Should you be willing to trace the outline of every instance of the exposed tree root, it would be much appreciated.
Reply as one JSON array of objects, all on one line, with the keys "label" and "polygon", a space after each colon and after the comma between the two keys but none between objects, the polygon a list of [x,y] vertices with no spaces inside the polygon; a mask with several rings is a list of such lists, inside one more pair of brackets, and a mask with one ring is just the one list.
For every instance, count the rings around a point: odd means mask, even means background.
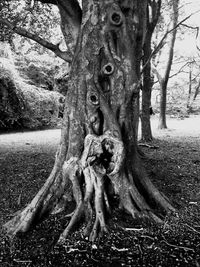
[{"label": "exposed tree root", "polygon": [[51,174],[43,186],[37,194],[29,205],[21,212],[19,211],[16,216],[5,224],[4,227],[6,231],[10,236],[14,236],[17,232],[26,232],[30,227],[33,223],[37,216],[37,221],[42,215],[42,210],[44,210],[44,206],[51,197],[53,197],[53,192],[51,191],[51,187],[55,186],[54,181],[55,183],[55,177],[57,177],[57,166],[55,166]]},{"label": "exposed tree root", "polygon": [[[83,233],[88,237],[90,241],[94,241],[99,235],[108,231],[106,221],[106,215],[110,213],[109,193],[104,184],[109,180],[113,186],[115,193],[119,195],[120,205],[135,218],[150,219],[158,223],[162,223],[162,219],[157,216],[153,211],[148,202],[149,198],[153,199],[157,206],[167,212],[175,210],[159,192],[150,181],[146,174],[141,170],[134,170],[134,172],[129,171],[128,173],[123,170],[124,166],[124,150],[122,142],[108,133],[98,137],[90,134],[86,136],[84,150],[81,159],[74,157],[71,158],[63,164],[63,178],[58,183],[59,176],[56,166],[49,178],[30,204],[20,213],[5,225],[7,232],[12,236],[19,232],[24,232],[28,230],[35,220],[39,218],[46,212],[52,209],[64,193],[62,185],[59,194],[55,198],[55,191],[59,189],[59,183],[66,184],[65,180],[70,179],[72,186],[74,199],[76,203],[76,207],[74,211],[71,215],[70,221],[68,225],[61,235],[58,242],[63,243],[68,235],[82,218],[85,218],[86,226]],[[144,189],[148,197],[146,198],[141,193]],[[55,201],[54,205],[51,201]]]},{"label": "exposed tree root", "polygon": [[[157,209],[164,214],[175,210],[168,201],[151,182],[143,169],[138,156],[138,152],[142,155],[136,144],[139,111],[140,65],[144,36],[140,35],[145,32],[144,24],[140,18],[146,13],[147,1],[83,1],[82,25],[76,25],[80,30],[74,57],[72,63],[66,99],[60,150],[52,172],[44,185],[29,205],[6,224],[5,228],[10,235],[14,235],[18,232],[25,232],[45,214],[65,211],[71,195],[76,203],[75,211],[70,214],[70,222],[59,238],[59,243],[63,243],[69,234],[81,220],[85,219],[86,225],[84,233],[92,242],[101,234],[107,231],[107,216],[110,212],[110,197],[114,194],[119,197],[120,206],[135,218],[150,219],[158,223],[162,223],[162,216],[157,215]],[[70,17],[72,11],[68,12],[66,6],[66,11]]]},{"label": "exposed tree root", "polygon": [[[138,143],[139,146],[148,147],[146,148],[155,149],[159,149],[159,146],[155,145],[151,145],[146,142],[147,143]],[[151,139],[151,141],[152,141],[152,140]]]}]

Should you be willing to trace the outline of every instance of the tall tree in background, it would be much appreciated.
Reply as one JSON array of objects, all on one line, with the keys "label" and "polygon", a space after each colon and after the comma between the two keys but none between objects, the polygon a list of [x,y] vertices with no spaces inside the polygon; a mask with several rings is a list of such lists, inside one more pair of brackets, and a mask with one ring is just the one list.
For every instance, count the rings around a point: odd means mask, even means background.
[{"label": "tall tree in background", "polygon": [[168,31],[170,32],[171,38],[169,42],[169,51],[166,60],[166,68],[163,76],[159,73],[158,69],[154,68],[154,72],[156,73],[157,78],[160,85],[160,108],[159,119],[158,128],[161,129],[167,128],[166,117],[166,113],[167,93],[167,87],[171,69],[174,53],[174,48],[176,37],[177,31],[178,19],[179,11],[178,13],[179,7],[179,0],[175,1],[171,1],[172,8],[171,21],[172,19],[172,29]]},{"label": "tall tree in background", "polygon": [[[188,95],[186,104],[187,112],[189,113],[192,111],[194,103],[197,98],[198,94],[199,94],[200,84],[199,75],[200,77],[199,70],[199,65],[198,61],[195,60],[195,58],[189,58],[187,64],[189,70],[188,71],[189,76],[188,87]],[[197,69],[197,74],[196,72]]]},{"label": "tall tree in background", "polygon": [[189,67],[189,87],[188,85],[189,89],[188,87],[188,93],[187,106],[188,112],[190,108],[190,102],[192,90],[192,64],[190,64]]},{"label": "tall tree in background", "polygon": [[152,36],[158,20],[160,13],[161,4],[161,0],[155,1],[157,0],[148,0],[147,12],[146,21],[146,31],[144,43],[143,48],[143,61],[142,63],[143,67],[143,71],[142,94],[142,102],[141,125],[141,132],[142,134],[141,139],[144,141],[151,141],[153,137],[152,135],[150,117],[150,111],[149,111],[151,104],[151,94],[153,83],[152,75],[151,70],[151,61],[152,51],[151,47],[152,41]]},{"label": "tall tree in background", "polygon": [[57,152],[53,170],[43,186],[31,202],[11,220],[5,224],[5,228],[10,235],[14,235],[18,232],[26,232],[30,227],[44,216],[50,213],[57,213],[66,210],[70,201],[74,201],[76,206],[69,223],[58,240],[62,243],[78,222],[82,219],[86,220],[85,234],[92,242],[101,233],[107,231],[107,217],[112,210],[112,195],[118,196],[119,205],[135,218],[148,218],[160,223],[163,215],[174,209],[149,179],[141,163],[138,153],[136,135],[136,131],[138,120],[138,98],[140,87],[140,67],[142,52],[142,45],[145,32],[145,25],[147,6],[147,1],[133,0],[85,0],[82,4],[82,10],[76,0],[52,0],[42,2],[50,2],[58,5],[61,16],[61,25],[68,48],[67,52],[61,52],[57,46],[37,40],[42,44],[71,62],[70,79],[66,98],[63,125],[60,144]]}]

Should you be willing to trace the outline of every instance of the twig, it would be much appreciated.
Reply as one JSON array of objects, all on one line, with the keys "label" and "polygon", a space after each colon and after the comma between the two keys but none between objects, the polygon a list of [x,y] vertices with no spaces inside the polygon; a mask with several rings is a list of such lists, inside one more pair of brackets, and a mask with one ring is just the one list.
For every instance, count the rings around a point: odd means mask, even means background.
[{"label": "twig", "polygon": [[32,263],[32,261],[30,260],[23,260],[13,259],[14,262],[21,263]]},{"label": "twig", "polygon": [[151,149],[157,149],[160,147],[156,145],[150,145],[146,143],[139,143],[138,145],[140,146],[147,147]]},{"label": "twig", "polygon": [[169,243],[165,240],[160,241],[163,242],[169,246],[172,247],[180,249],[183,249],[189,251],[193,251],[194,253],[194,249],[182,246],[172,245],[174,244]]},{"label": "twig", "polygon": [[182,23],[181,25],[185,27],[189,28],[193,30],[196,30],[197,31],[196,38],[196,40],[199,34],[199,28],[197,25],[196,27]]},{"label": "twig", "polygon": [[199,10],[195,12],[194,12],[186,17],[178,23],[177,24],[176,26],[169,30],[167,30],[163,37],[161,39],[158,44],[151,53],[151,54],[143,66],[141,71],[140,74],[143,74],[144,70],[150,61],[151,59],[159,50],[161,48],[164,41],[168,35],[169,34],[173,31],[175,30],[187,20],[192,16],[197,13],[200,12],[200,10]]},{"label": "twig", "polygon": [[119,226],[120,228],[126,231],[139,231],[137,232],[141,231],[144,231],[144,228],[126,228]]},{"label": "twig", "polygon": [[141,235],[141,237],[146,238],[148,238],[154,241],[155,239],[153,237],[146,235]]},{"label": "twig", "polygon": [[138,247],[141,254],[142,256],[143,254],[143,252],[141,248],[140,244],[137,244]]},{"label": "twig", "polygon": [[84,253],[87,251],[85,250],[80,250],[77,248],[69,248],[69,250],[67,246],[64,246],[64,247],[66,251],[66,253],[69,253],[67,254],[71,253],[75,252],[75,251]]},{"label": "twig", "polygon": [[196,233],[200,234],[200,232],[196,230],[196,229],[189,225],[185,223],[186,224],[182,223],[182,225],[186,226],[190,229]]},{"label": "twig", "polygon": [[125,248],[119,249],[114,246],[110,247],[114,250],[116,250],[120,252],[128,251],[128,248]]},{"label": "twig", "polygon": [[20,193],[18,198],[17,203],[18,207],[20,207],[22,202],[22,193]]}]

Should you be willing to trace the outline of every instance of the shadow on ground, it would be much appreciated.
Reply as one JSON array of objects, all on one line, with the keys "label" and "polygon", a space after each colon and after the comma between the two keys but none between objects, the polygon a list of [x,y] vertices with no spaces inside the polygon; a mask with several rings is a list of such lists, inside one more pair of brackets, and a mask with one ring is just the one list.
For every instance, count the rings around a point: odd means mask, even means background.
[{"label": "shadow on ground", "polygon": [[[52,216],[39,224],[28,233],[20,235],[12,240],[6,237],[1,232],[0,251],[0,266],[4,267],[9,266],[39,266],[116,266],[162,266],[200,266],[200,175],[200,139],[198,129],[192,130],[192,122],[188,118],[185,122],[185,132],[183,127],[184,121],[171,120],[171,130],[157,131],[153,122],[155,139],[153,143],[160,147],[153,149],[141,147],[146,156],[144,163],[152,180],[169,199],[177,209],[177,214],[166,216],[163,225],[158,226],[150,222],[133,221],[130,216],[116,209],[109,224],[110,229],[109,234],[104,236],[93,245],[82,236],[82,228],[70,237],[62,247],[56,245],[57,238],[68,222],[64,215]],[[49,136],[48,131],[38,133],[30,134],[26,139],[25,132],[18,141],[0,136],[0,144],[2,148],[0,155],[0,163],[1,167],[0,180],[1,187],[0,192],[1,197],[0,208],[0,225],[6,222],[15,212],[23,207],[31,200],[48,176],[54,163],[54,157],[59,140],[60,131],[54,132]],[[186,126],[190,124],[190,130]],[[192,118],[193,124],[196,119]]]}]

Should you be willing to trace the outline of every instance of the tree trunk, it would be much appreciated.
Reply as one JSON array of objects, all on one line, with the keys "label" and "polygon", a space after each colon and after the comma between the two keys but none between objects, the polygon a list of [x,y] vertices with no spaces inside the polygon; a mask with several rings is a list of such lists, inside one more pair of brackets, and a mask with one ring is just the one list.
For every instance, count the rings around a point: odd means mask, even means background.
[{"label": "tree trunk", "polygon": [[166,119],[166,111],[167,95],[167,84],[163,81],[161,82],[160,83],[161,88],[160,91],[160,109],[159,118],[158,129],[165,129],[167,128]]},{"label": "tree trunk", "polygon": [[178,14],[179,0],[172,2],[173,11],[173,29],[171,38],[169,46],[169,52],[166,67],[165,73],[163,78],[162,79],[158,78],[161,88],[160,106],[160,110],[158,127],[159,129],[163,129],[167,128],[166,119],[166,114],[167,94],[167,86],[171,69],[172,63],[173,62],[174,48],[176,38],[178,18]]},{"label": "tree trunk", "polygon": [[137,153],[136,128],[138,120],[137,108],[139,88],[138,77],[139,62],[137,57],[140,51],[137,43],[138,33],[141,18],[140,1],[95,1],[83,1],[83,10],[82,23],[71,70],[69,87],[66,98],[63,127],[61,137],[61,142],[57,153],[54,167],[47,181],[29,205],[4,226],[10,235],[14,235],[19,231],[25,232],[45,214],[66,211],[68,202],[74,200],[76,204],[76,208],[72,214],[70,222],[59,238],[59,243],[62,243],[78,222],[82,219],[86,221],[85,234],[93,242],[99,233],[107,232],[107,218],[111,211],[111,202],[113,194],[118,196],[120,206],[135,218],[149,218],[157,222],[161,222],[162,215],[174,209],[151,182],[142,166]]},{"label": "tree trunk", "polygon": [[197,86],[195,88],[195,94],[194,92],[193,103],[195,101],[199,93],[200,85],[200,81],[199,79]]},{"label": "tree trunk", "polygon": [[[144,57],[143,61],[146,65],[143,72],[143,77],[142,96],[142,106],[141,125],[141,132],[142,134],[141,139],[144,141],[149,142],[147,141],[152,141],[153,138],[151,128],[150,115],[151,97],[151,93],[153,82],[152,84],[151,69],[151,63],[149,59],[151,55],[151,37],[152,33],[148,32],[146,37],[144,47],[143,49],[144,53]],[[147,64],[145,63],[148,62]]]},{"label": "tree trunk", "polygon": [[146,29],[145,38],[143,46],[143,73],[142,94],[142,105],[141,126],[141,132],[142,134],[141,139],[144,141],[149,142],[147,141],[152,141],[153,138],[151,128],[150,114],[151,98],[152,87],[153,85],[151,69],[151,58],[152,54],[151,43],[153,33],[159,17],[160,16],[161,0],[157,1],[153,1],[149,0],[148,3],[146,13]]},{"label": "tree trunk", "polygon": [[191,105],[190,101],[191,97],[192,89],[192,70],[190,65],[189,76],[189,88],[188,92],[187,105],[186,105],[188,113],[190,113]]}]

